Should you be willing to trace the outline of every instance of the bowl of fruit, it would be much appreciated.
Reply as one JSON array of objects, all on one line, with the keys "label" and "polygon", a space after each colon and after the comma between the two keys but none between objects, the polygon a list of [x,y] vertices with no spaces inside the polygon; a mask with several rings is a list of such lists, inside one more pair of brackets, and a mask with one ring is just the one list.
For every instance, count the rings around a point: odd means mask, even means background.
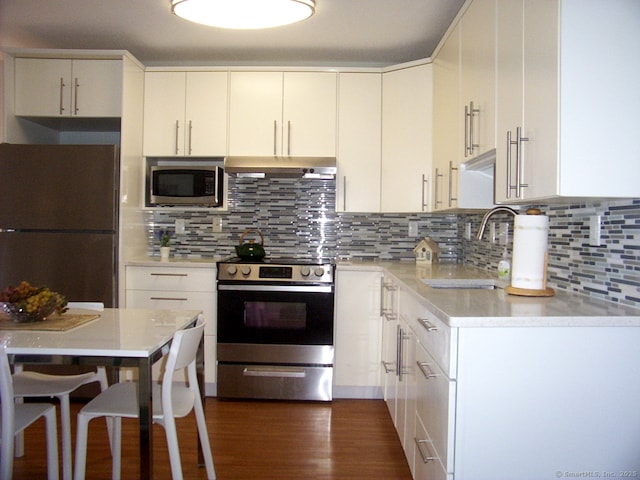
[{"label": "bowl of fruit", "polygon": [[64,296],[52,291],[47,286],[34,286],[23,280],[18,287],[9,286],[0,293],[0,301],[3,310],[9,318],[15,322],[22,323],[41,321],[45,320],[54,313],[61,314],[67,310],[67,302]]}]

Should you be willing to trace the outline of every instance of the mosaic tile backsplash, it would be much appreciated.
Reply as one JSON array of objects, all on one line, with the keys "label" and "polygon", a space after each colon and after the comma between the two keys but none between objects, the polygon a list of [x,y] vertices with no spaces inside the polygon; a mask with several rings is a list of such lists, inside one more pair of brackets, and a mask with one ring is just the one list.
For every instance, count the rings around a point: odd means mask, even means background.
[{"label": "mosaic tile backsplash", "polygon": [[[264,237],[264,246],[268,255],[277,256],[333,257],[342,258],[413,260],[413,248],[422,236],[431,236],[443,250],[441,261],[467,263],[495,273],[505,247],[490,242],[488,228],[482,241],[474,240],[483,214],[423,214],[335,213],[335,180],[253,179],[229,177],[228,212],[219,213],[202,210],[173,212],[152,210],[147,213],[149,254],[159,255],[157,232],[161,229],[173,230],[176,219],[184,219],[186,227],[185,235],[172,235],[172,254],[179,256],[199,256],[232,255],[242,233],[249,228],[259,229]],[[550,219],[549,252],[549,286],[618,303],[640,307],[640,199],[591,203],[547,206],[537,205]],[[601,215],[602,245],[596,248],[589,245],[589,220],[592,215]],[[509,214],[496,214],[489,221],[508,224],[507,252],[511,255],[513,219]],[[408,221],[419,222],[419,238],[408,237]],[[213,222],[222,219],[222,232],[214,232]],[[469,223],[473,239],[465,238]],[[250,234],[246,239],[260,237]]]}]

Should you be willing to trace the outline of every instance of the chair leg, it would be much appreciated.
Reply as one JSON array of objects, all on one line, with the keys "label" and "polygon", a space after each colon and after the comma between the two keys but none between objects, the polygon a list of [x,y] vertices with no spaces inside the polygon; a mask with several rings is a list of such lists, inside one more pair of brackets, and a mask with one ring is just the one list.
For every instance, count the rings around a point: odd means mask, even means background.
[{"label": "chair leg", "polygon": [[62,454],[63,480],[72,480],[72,454],[70,412],[70,402],[69,395],[62,395],[58,397],[60,404],[61,430],[62,438]]},{"label": "chair leg", "polygon": [[88,432],[88,422],[92,419],[80,412],[77,417],[76,445],[74,473],[74,480],[84,480],[85,475],[86,463],[87,438]]},{"label": "chair leg", "polygon": [[175,422],[175,418],[169,417],[165,415],[162,424],[165,430],[167,445],[169,453],[172,475],[172,480],[183,480],[183,475],[182,471],[179,447]]},{"label": "chair leg", "polygon": [[194,408],[198,431],[207,473],[208,480],[215,480],[216,476],[215,471],[206,424],[203,406],[200,396],[196,395],[194,403]]},{"label": "chair leg", "polygon": [[[96,372],[96,376],[100,385],[101,392],[104,392],[109,386],[106,372],[106,368],[102,366],[98,366]],[[109,439],[110,448],[112,448],[113,436],[113,417],[105,417],[105,422],[106,420]],[[113,455],[113,449],[112,452]]]},{"label": "chair leg", "polygon": [[56,412],[55,408],[50,408],[45,415],[46,423],[47,460],[48,480],[59,480],[58,463],[58,452],[56,420]]},{"label": "chair leg", "polygon": [[12,479],[14,449],[13,426],[12,424],[10,429],[6,427],[7,422],[5,422],[5,430],[1,432],[2,436],[0,443],[0,479]]}]

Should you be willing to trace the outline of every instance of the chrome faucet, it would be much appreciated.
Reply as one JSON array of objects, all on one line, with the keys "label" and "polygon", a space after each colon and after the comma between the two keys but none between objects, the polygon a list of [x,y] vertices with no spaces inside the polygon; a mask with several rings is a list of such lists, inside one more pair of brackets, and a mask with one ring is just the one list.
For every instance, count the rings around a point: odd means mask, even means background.
[{"label": "chrome faucet", "polygon": [[485,213],[482,219],[480,227],[477,236],[477,240],[481,240],[485,230],[489,218],[494,214],[500,212],[505,212],[510,213],[515,216],[518,215],[518,212],[512,208],[504,206],[499,206],[493,208]]}]

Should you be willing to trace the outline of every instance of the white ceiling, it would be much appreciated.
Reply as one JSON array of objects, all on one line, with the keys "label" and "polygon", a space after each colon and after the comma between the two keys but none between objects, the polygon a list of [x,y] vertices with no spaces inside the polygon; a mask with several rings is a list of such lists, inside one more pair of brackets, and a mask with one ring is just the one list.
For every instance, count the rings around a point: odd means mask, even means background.
[{"label": "white ceiling", "polygon": [[290,26],[258,31],[237,31],[217,29],[187,22],[170,13],[170,0],[0,0],[0,47],[19,47],[128,50],[146,65],[274,65],[385,66],[429,57],[465,0],[316,0],[316,14],[308,20]]}]

